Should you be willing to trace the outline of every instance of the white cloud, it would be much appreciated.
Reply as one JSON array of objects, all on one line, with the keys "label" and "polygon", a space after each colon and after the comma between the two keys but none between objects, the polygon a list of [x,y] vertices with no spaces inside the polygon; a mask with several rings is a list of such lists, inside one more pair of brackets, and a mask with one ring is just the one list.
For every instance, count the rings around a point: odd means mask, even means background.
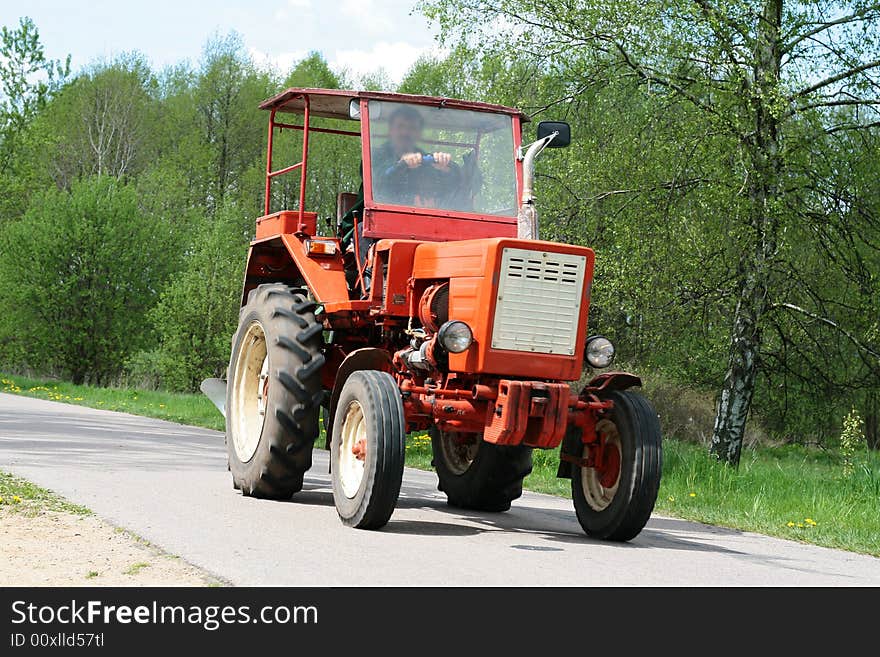
[{"label": "white cloud", "polygon": [[311,13],[312,7],[312,0],[287,0],[287,4],[275,10],[275,20],[281,22],[300,17],[306,13]]},{"label": "white cloud", "polygon": [[338,11],[340,15],[357,26],[360,34],[367,37],[386,35],[394,30],[394,22],[391,17],[395,12],[390,6],[377,7],[373,0],[341,0]]},{"label": "white cloud", "polygon": [[347,70],[352,76],[360,76],[377,72],[381,67],[395,83],[399,83],[418,58],[429,49],[401,41],[391,42],[381,41],[374,44],[369,50],[361,49],[353,49],[337,50],[330,59],[330,63],[333,68],[340,70]]}]

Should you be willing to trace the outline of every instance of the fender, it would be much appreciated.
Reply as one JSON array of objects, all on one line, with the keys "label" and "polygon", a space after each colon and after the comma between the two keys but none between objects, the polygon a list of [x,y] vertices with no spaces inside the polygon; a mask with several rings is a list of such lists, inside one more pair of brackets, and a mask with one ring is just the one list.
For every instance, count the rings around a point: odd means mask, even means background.
[{"label": "fender", "polygon": [[378,370],[393,373],[392,357],[388,352],[382,349],[369,347],[355,350],[348,354],[342,362],[337,370],[325,424],[326,435],[325,442],[325,448],[329,450],[333,427],[333,420],[335,416],[337,404],[343,387],[348,377],[356,371],[365,370]]},{"label": "fender", "polygon": [[585,393],[599,393],[607,391],[620,390],[625,390],[632,387],[638,387],[642,386],[641,378],[636,375],[626,372],[616,371],[614,372],[605,372],[596,376],[586,385],[581,394],[582,397]]},{"label": "fender", "polygon": [[331,256],[312,257],[307,253],[305,243],[307,236],[286,233],[280,235],[252,242],[249,249],[244,281],[241,305],[246,304],[248,292],[263,283],[280,282],[295,286],[307,286],[317,303],[340,302],[350,300],[341,253]]}]

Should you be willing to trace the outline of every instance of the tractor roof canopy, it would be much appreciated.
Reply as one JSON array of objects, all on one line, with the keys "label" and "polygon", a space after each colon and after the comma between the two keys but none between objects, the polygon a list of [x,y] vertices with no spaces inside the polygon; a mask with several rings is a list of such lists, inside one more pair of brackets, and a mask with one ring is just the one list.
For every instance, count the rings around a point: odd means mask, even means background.
[{"label": "tractor roof canopy", "polygon": [[303,114],[305,110],[304,96],[308,96],[310,113],[315,116],[353,121],[349,110],[352,99],[363,99],[393,102],[402,102],[433,107],[444,107],[477,111],[500,113],[518,117],[522,121],[529,121],[528,116],[518,109],[496,104],[429,96],[372,91],[360,91],[312,88],[289,88],[283,92],[261,103],[260,109],[299,114]]}]

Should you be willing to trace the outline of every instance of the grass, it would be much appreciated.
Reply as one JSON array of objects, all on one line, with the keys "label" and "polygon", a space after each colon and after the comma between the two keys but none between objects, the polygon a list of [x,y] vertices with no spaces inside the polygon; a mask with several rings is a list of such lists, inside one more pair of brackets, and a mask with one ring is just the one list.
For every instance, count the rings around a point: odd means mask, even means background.
[{"label": "grass", "polygon": [[[745,449],[739,469],[730,468],[709,457],[704,447],[667,438],[664,442],[664,473],[656,509],[661,514],[880,556],[880,454],[862,451],[852,476],[846,476],[839,452],[791,445]],[[223,418],[203,395],[89,387],[6,376],[0,377],[1,391],[138,414],[215,429],[223,429]],[[569,497],[570,481],[557,479],[558,451],[534,451],[534,471],[525,481],[528,490]],[[411,434],[407,442],[407,465],[430,470],[431,456],[430,441],[426,434]],[[0,497],[9,498],[3,484],[0,478]]]},{"label": "grass", "polygon": [[34,515],[42,510],[72,513],[78,515],[87,515],[91,513],[87,508],[69,502],[52,492],[14,475],[0,471],[0,509],[12,512]]},{"label": "grass", "polygon": [[0,379],[0,391],[112,411],[119,411],[223,431],[225,421],[205,395],[141,390],[126,388],[106,388],[55,381],[31,379],[19,376],[3,375]]},{"label": "grass", "polygon": [[150,567],[150,564],[145,562],[139,562],[133,564],[127,568],[124,572],[124,574],[132,576],[137,575],[142,569]]}]

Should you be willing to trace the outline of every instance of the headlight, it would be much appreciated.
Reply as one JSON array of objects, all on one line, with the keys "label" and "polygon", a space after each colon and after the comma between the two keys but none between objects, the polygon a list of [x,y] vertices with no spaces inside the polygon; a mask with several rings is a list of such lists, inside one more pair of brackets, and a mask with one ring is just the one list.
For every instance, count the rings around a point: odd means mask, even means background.
[{"label": "headlight", "polygon": [[590,366],[599,369],[606,368],[612,363],[615,354],[615,350],[611,341],[601,336],[595,336],[588,339],[586,346],[586,359]]},{"label": "headlight", "polygon": [[468,349],[473,341],[473,333],[469,326],[464,322],[456,320],[451,320],[444,323],[440,328],[438,332],[438,339],[442,347],[451,353],[461,353]]}]

